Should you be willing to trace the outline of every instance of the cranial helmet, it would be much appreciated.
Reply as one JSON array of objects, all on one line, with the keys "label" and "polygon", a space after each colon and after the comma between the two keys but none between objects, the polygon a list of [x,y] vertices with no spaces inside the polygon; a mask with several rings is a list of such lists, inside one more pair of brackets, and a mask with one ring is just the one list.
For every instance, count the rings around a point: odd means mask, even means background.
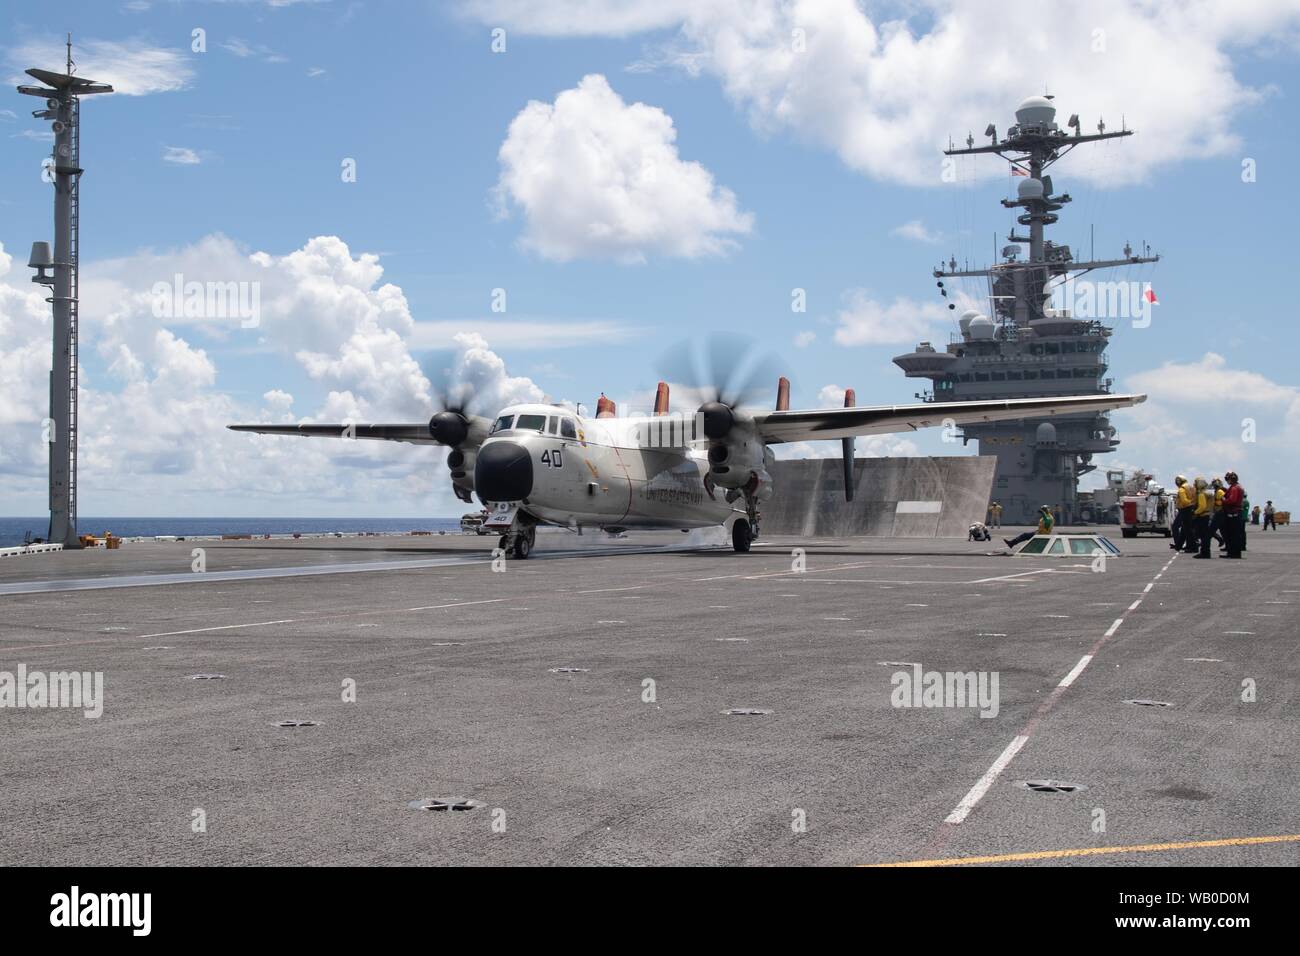
[{"label": "cranial helmet", "polygon": [[1182,475],[1177,475],[1175,478],[1175,483],[1180,486],[1186,483],[1187,481],[1186,477]]}]

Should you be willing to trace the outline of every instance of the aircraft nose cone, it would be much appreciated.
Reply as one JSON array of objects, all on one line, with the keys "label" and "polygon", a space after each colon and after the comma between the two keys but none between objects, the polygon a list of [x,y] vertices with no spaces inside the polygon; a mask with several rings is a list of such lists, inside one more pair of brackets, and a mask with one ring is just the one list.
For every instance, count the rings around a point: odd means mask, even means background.
[{"label": "aircraft nose cone", "polygon": [[532,462],[529,452],[522,445],[506,441],[495,441],[484,444],[478,452],[475,465],[475,489],[484,501],[518,501],[528,496],[532,492],[533,479]]}]

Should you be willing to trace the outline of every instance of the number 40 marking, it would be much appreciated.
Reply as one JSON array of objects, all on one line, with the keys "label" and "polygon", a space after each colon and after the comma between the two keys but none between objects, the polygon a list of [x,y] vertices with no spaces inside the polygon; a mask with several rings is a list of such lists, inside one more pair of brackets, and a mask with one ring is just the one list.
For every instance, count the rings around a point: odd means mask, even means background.
[{"label": "number 40 marking", "polygon": [[556,468],[563,468],[562,453],[560,449],[555,449],[550,451],[544,451],[541,456],[541,462],[549,467]]}]

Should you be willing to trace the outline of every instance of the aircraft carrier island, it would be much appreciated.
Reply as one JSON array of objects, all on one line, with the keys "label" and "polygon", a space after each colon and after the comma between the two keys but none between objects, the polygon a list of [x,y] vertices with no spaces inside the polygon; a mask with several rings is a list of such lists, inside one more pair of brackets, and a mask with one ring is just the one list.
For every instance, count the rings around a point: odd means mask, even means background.
[{"label": "aircraft carrier island", "polygon": [[[947,156],[995,154],[1009,160],[1016,183],[1016,198],[1002,201],[1006,208],[1018,210],[1017,223],[1028,228],[1026,234],[1010,233],[998,261],[984,268],[961,267],[954,258],[932,272],[941,289],[954,280],[978,280],[986,285],[988,312],[970,309],[960,316],[959,330],[941,350],[928,341],[893,361],[910,378],[930,379],[933,389],[921,397],[936,402],[1108,393],[1112,386],[1105,353],[1114,330],[1096,316],[1146,310],[1154,296],[1148,287],[1080,281],[1076,278],[1117,267],[1140,267],[1160,259],[1126,247],[1120,259],[1077,259],[1071,247],[1048,240],[1045,232],[1072,197],[1058,190],[1047,171],[1058,158],[1078,146],[1131,135],[1129,130],[1106,131],[1104,121],[1095,133],[1082,134],[1078,117],[1070,117],[1071,134],[1060,129],[1051,97],[1035,96],[1023,101],[1003,139],[990,125],[990,144],[947,149]],[[963,426],[963,442],[977,441],[980,454],[997,458],[992,495],[1003,507],[1005,523],[1032,523],[1043,503],[1057,510],[1065,524],[1101,518],[1079,500],[1078,479],[1096,468],[1092,456],[1112,452],[1120,443],[1106,413]]]}]

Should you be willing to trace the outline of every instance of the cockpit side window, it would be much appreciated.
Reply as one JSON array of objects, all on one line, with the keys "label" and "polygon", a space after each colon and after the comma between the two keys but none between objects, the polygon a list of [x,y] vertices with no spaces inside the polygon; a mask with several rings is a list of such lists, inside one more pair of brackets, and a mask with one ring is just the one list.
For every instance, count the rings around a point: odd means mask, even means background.
[{"label": "cockpit side window", "polygon": [[497,419],[490,430],[489,434],[494,434],[501,431],[507,430],[511,427],[514,417],[513,415],[503,415]]},{"label": "cockpit side window", "polygon": [[534,414],[522,414],[518,416],[515,427],[516,430],[542,431],[544,427],[546,419],[546,415]]},{"label": "cockpit side window", "polygon": [[555,435],[557,427],[557,420],[556,416],[548,416],[545,431],[548,435]]},{"label": "cockpit side window", "polygon": [[574,421],[569,418],[563,418],[560,422],[560,433],[562,437],[576,440],[577,436]]}]

